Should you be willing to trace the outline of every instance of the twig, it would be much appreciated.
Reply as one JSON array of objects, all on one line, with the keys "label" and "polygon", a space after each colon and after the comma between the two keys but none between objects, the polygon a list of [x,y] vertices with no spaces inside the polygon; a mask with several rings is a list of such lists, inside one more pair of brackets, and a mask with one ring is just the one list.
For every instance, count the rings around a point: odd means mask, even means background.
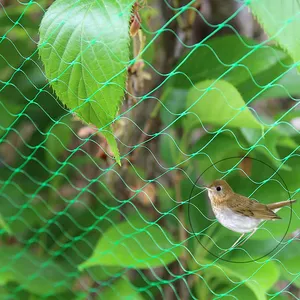
[{"label": "twig", "polygon": [[[185,229],[185,218],[184,209],[183,205],[180,205],[178,209],[178,218],[181,224],[179,224],[179,233],[180,241],[184,243],[183,244],[185,247],[187,244],[187,232]],[[177,201],[182,202],[181,191],[181,178],[182,180],[181,174],[177,170],[173,179],[175,188],[176,197]],[[184,281],[182,280],[180,283],[180,289],[179,293],[180,297],[181,300],[185,300],[189,298],[189,294]],[[178,271],[182,274],[183,274],[185,269],[187,268],[187,259],[188,259],[186,250],[184,251],[180,258],[182,269]]]},{"label": "twig", "polygon": [[[162,299],[166,299],[171,300],[176,298],[177,299],[179,298],[174,296],[176,296],[173,289],[171,288],[172,284],[166,284],[163,289],[163,295]],[[169,266],[170,272],[171,273],[166,273],[166,276],[163,277],[164,281],[171,282],[174,277],[174,276],[172,275],[176,273],[176,269],[178,265],[174,262]]]},{"label": "twig", "polygon": [[[147,121],[144,127],[143,132],[146,134],[142,134],[139,139],[138,142],[138,144],[140,144],[144,143],[147,137],[147,133],[149,133],[152,128],[155,119],[158,123],[160,121],[158,120],[157,120],[156,116],[154,117],[151,115],[149,119]],[[138,147],[134,152],[131,158],[131,161],[134,162],[135,162],[138,156],[139,152],[141,148],[142,147]]]}]

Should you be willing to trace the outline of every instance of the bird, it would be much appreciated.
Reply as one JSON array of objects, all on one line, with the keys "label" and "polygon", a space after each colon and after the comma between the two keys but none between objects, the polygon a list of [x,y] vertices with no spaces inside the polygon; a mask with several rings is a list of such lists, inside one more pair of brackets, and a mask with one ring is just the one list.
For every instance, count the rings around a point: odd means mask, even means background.
[{"label": "bird", "polygon": [[230,230],[242,234],[238,239],[229,249],[234,248],[241,240],[245,234],[250,233],[250,234],[240,246],[246,242],[256,231],[260,223],[267,220],[277,220],[282,219],[275,213],[283,207],[295,202],[297,200],[290,200],[267,204],[263,204],[242,195],[235,193],[228,183],[224,180],[216,179],[213,183],[206,187],[211,204],[213,212],[217,220],[225,227]]}]

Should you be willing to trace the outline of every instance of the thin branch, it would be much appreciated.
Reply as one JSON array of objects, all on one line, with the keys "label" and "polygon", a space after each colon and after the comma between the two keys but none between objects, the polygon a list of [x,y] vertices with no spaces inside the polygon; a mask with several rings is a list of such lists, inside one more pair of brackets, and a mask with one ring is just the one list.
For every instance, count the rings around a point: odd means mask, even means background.
[{"label": "thin branch", "polygon": [[[178,218],[180,222],[179,227],[179,233],[180,241],[183,242],[183,246],[187,247],[187,231],[185,230],[186,226],[184,208],[181,204],[178,208]],[[184,202],[182,201],[181,190],[181,183],[182,177],[179,171],[176,171],[175,175],[173,179],[174,184],[175,188],[176,198],[178,202]],[[181,280],[180,285],[180,299],[183,300],[189,299],[189,293],[185,283],[185,281]],[[184,251],[180,258],[181,263],[182,267],[179,271],[181,274],[184,274],[184,271],[187,267],[187,259],[188,261],[187,253],[188,252]]]}]

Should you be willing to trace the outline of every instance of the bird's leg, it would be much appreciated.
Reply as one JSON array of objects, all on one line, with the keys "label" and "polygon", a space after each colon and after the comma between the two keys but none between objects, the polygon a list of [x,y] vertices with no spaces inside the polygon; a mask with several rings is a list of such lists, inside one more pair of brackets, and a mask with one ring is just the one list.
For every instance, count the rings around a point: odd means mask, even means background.
[{"label": "bird's leg", "polygon": [[237,240],[229,249],[234,248],[239,242],[243,237],[245,234],[244,232]]},{"label": "bird's leg", "polygon": [[[245,233],[243,233],[231,247],[226,250],[222,251],[224,252],[234,248],[241,240],[244,237]],[[244,244],[256,231],[257,229],[256,227],[247,238],[240,244],[238,245],[240,246]]]},{"label": "bird's leg", "polygon": [[220,252],[220,255],[223,254],[223,253],[228,251],[236,246],[243,237],[245,234],[244,232],[231,247]]},{"label": "bird's leg", "polygon": [[243,245],[256,231],[257,229],[256,227],[249,236],[242,242],[239,246]]}]

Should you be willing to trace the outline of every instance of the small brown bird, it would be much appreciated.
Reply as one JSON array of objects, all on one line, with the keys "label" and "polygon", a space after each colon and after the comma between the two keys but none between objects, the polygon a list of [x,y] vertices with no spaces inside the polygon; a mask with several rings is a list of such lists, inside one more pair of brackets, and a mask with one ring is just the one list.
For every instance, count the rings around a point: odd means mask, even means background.
[{"label": "small brown bird", "polygon": [[207,187],[210,201],[211,201],[212,209],[218,221],[225,227],[235,232],[242,233],[241,237],[229,248],[233,248],[236,246],[246,233],[252,232],[245,241],[241,245],[253,235],[257,229],[260,223],[266,220],[273,220],[282,219],[275,213],[284,206],[288,206],[296,200],[289,200],[265,205],[234,192],[228,183],[224,180],[215,180],[211,185]]}]

